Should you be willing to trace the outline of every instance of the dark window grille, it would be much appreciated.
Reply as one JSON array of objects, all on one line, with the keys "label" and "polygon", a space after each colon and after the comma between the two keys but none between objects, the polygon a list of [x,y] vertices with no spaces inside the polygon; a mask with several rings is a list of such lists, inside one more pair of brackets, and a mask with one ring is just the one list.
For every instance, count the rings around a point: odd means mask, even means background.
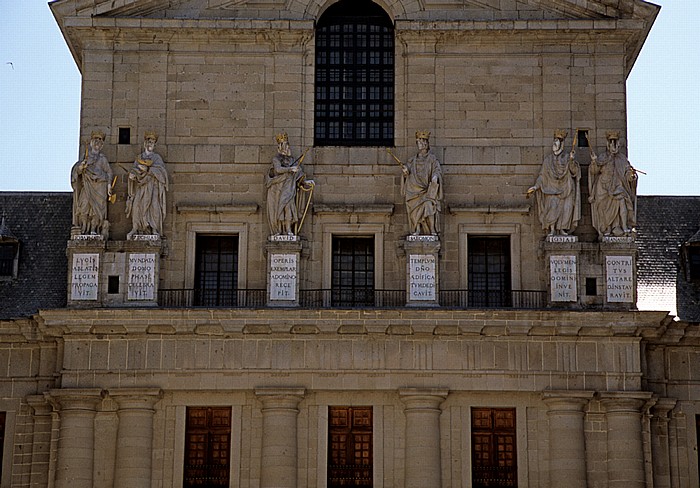
[{"label": "dark window grille", "polygon": [[315,124],[315,144],[322,146],[394,146],[394,29],[391,19],[379,6],[368,0],[341,0],[327,10],[319,20],[316,31]]},{"label": "dark window grille", "polygon": [[185,453],[184,479],[183,488],[221,488],[229,486],[230,471],[231,407],[188,407],[186,414]]},{"label": "dark window grille", "polygon": [[373,455],[372,450],[372,407],[346,407],[330,406],[329,410],[328,471],[328,488],[354,487],[372,488]]},{"label": "dark window grille", "polygon": [[14,272],[14,265],[15,259],[17,252],[17,243],[10,243],[8,244],[0,244],[0,276],[7,277],[12,277]]},{"label": "dark window grille", "polygon": [[482,237],[468,237],[468,264],[469,306],[498,307],[510,307],[512,303],[511,284],[510,237],[499,237],[486,236]]},{"label": "dark window grille", "polygon": [[374,237],[333,237],[332,250],[332,306],[372,306],[374,302]]},{"label": "dark window grille", "polygon": [[195,286],[194,305],[199,306],[235,306],[237,302],[238,260],[238,236],[221,236],[197,235],[196,242]]},{"label": "dark window grille", "polygon": [[511,488],[517,488],[516,426],[516,413],[514,408],[472,408],[472,488],[504,487]]}]

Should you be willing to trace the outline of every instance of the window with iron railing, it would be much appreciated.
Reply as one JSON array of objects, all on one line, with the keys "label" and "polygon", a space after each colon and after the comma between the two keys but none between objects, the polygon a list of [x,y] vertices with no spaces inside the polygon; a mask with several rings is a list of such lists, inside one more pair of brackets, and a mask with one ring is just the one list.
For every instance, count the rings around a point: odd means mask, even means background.
[{"label": "window with iron railing", "polygon": [[197,235],[196,241],[195,284],[193,302],[194,306],[235,306],[237,302],[238,260],[238,236]]},{"label": "window with iron railing", "polygon": [[374,237],[333,237],[332,246],[332,306],[371,306],[375,304],[374,281]]}]

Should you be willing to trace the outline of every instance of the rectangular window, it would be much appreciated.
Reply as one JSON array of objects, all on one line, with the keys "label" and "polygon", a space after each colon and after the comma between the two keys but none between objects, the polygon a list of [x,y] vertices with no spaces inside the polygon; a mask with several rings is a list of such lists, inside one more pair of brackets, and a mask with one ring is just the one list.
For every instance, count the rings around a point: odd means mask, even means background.
[{"label": "rectangular window", "polygon": [[690,280],[695,281],[700,280],[700,246],[688,246],[688,254],[689,276]]},{"label": "rectangular window", "polygon": [[511,284],[510,236],[469,236],[468,241],[468,293],[469,305],[474,307],[508,307],[512,306]]},{"label": "rectangular window", "polygon": [[195,305],[202,306],[235,306],[237,302],[238,260],[238,236],[227,236],[197,235],[196,240],[195,286]]},{"label": "rectangular window", "polygon": [[372,436],[372,407],[347,407],[331,406],[329,408],[328,471],[327,488],[354,487],[372,487],[373,469]]},{"label": "rectangular window", "polygon": [[472,420],[472,488],[505,487],[513,488],[517,487],[516,430],[516,412],[514,408],[471,408]]},{"label": "rectangular window", "polygon": [[334,236],[332,243],[332,306],[374,306],[374,237],[338,237]]},{"label": "rectangular window", "polygon": [[16,259],[18,244],[16,243],[4,243],[0,245],[0,277],[13,277],[14,273],[15,257]]},{"label": "rectangular window", "polygon": [[184,475],[183,488],[220,488],[229,487],[230,471],[231,415],[231,407],[187,407],[186,420]]}]

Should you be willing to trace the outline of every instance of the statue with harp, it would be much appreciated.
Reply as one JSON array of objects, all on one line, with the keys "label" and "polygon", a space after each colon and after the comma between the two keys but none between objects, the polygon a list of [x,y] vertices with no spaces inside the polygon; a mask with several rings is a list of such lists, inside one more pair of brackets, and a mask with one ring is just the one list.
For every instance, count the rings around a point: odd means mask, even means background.
[{"label": "statue with harp", "polygon": [[267,190],[267,213],[270,229],[273,236],[285,235],[290,236],[297,236],[302,226],[311,201],[315,184],[313,180],[307,179],[301,165],[308,149],[297,159],[293,159],[287,133],[280,133],[275,136],[278,149],[265,178],[265,186]]}]

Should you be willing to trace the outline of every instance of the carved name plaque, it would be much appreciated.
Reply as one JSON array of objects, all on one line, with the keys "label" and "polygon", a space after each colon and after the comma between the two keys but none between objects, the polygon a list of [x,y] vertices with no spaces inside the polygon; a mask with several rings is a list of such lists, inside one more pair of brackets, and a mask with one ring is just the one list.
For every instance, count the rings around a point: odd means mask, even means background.
[{"label": "carved name plaque", "polygon": [[88,254],[73,254],[73,259],[71,271],[71,300],[97,300],[98,296],[99,262],[99,254],[93,253]]},{"label": "carved name plaque", "polygon": [[270,301],[292,301],[296,300],[297,266],[297,254],[271,254],[270,261]]},{"label": "carved name plaque", "polygon": [[577,302],[577,255],[550,255],[550,276],[551,302]]},{"label": "carved name plaque", "polygon": [[436,301],[436,256],[428,254],[413,254],[409,256],[409,285],[410,287],[409,300],[414,301]]},{"label": "carved name plaque", "polygon": [[297,235],[292,235],[281,234],[277,235],[271,235],[268,239],[272,242],[297,242],[299,238]]},{"label": "carved name plaque", "polygon": [[155,282],[156,254],[129,254],[128,263],[128,292],[127,296],[128,300],[154,300],[155,296]]},{"label": "carved name plaque", "polygon": [[606,279],[607,301],[612,302],[626,303],[633,302],[634,298],[633,287],[633,261],[631,256],[606,256]]},{"label": "carved name plaque", "polygon": [[546,238],[546,242],[563,243],[576,243],[578,240],[577,236],[561,235],[548,235]]}]

